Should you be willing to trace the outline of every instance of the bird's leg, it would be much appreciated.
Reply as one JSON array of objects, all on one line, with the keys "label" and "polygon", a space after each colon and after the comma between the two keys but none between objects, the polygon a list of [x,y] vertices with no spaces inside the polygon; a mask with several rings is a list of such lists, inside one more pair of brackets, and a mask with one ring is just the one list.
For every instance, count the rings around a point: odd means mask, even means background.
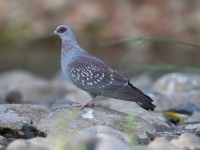
[{"label": "bird's leg", "polygon": [[77,107],[81,107],[79,108],[82,109],[85,107],[92,107],[94,104],[90,101],[92,100],[86,100],[88,101],[80,102],[76,102],[75,106]]}]

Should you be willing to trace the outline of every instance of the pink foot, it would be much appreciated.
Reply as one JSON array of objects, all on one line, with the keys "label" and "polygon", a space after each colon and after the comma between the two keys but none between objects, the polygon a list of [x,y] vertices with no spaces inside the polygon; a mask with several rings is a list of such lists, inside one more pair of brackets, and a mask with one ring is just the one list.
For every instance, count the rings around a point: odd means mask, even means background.
[{"label": "pink foot", "polygon": [[94,104],[90,102],[92,101],[87,100],[89,101],[80,102],[76,102],[75,106],[77,107],[81,107],[79,108],[82,109],[85,107],[92,107],[93,105]]}]

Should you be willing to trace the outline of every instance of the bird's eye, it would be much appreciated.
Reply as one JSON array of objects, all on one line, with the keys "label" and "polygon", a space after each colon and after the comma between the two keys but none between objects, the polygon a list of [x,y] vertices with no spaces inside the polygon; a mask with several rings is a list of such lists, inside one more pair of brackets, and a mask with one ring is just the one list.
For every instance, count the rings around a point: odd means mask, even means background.
[{"label": "bird's eye", "polygon": [[68,30],[64,27],[60,27],[57,32],[59,33],[63,33]]}]

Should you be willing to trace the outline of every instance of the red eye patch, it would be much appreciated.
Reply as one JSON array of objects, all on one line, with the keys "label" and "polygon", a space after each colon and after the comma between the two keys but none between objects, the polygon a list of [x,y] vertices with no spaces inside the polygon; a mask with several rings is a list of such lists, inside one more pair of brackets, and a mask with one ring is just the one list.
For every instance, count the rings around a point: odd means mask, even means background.
[{"label": "red eye patch", "polygon": [[68,28],[62,27],[61,27],[56,31],[59,33],[63,33],[68,30],[66,29]]}]

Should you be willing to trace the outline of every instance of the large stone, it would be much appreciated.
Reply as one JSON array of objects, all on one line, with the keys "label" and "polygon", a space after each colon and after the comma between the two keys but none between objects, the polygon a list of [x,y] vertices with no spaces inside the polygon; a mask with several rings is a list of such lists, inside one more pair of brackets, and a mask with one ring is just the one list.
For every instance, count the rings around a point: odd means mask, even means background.
[{"label": "large stone", "polygon": [[[63,99],[68,91],[68,89],[62,84],[61,84],[54,82],[50,82],[48,81],[35,76],[27,72],[18,70],[16,70],[12,71],[6,72],[0,75],[0,98],[3,99],[8,99],[8,95],[13,92],[18,93],[21,97],[20,101],[17,99],[18,100],[13,102],[18,103],[16,102],[24,103],[33,103],[46,105],[48,106],[55,102],[55,101],[59,99]],[[16,99],[17,98],[13,99],[16,100]]]},{"label": "large stone", "polygon": [[192,90],[200,87],[200,76],[198,75],[191,74],[175,73],[169,73],[171,74],[167,74],[161,77],[155,82],[153,86],[156,91],[160,91],[160,92],[165,94],[168,95],[172,95],[180,92],[184,92]]},{"label": "large stone", "polygon": [[45,132],[49,134],[63,134],[72,133],[79,130],[96,125],[102,125],[109,126],[113,128],[118,130],[122,130],[126,114],[121,113],[110,109],[100,108],[102,107],[88,108],[84,108],[83,110],[79,110],[79,109],[72,106],[70,106],[67,108],[59,109],[55,110],[48,115],[48,116],[43,118],[38,122],[37,127],[40,130]]},{"label": "large stone", "polygon": [[[60,135],[60,134],[65,136],[70,134],[81,130],[84,131],[93,130],[93,132],[99,132],[99,129],[101,132],[108,133],[113,133],[113,129],[118,130],[114,133],[117,133],[117,131],[123,131],[123,133],[125,133],[129,136],[135,136],[138,143],[145,144],[149,143],[155,136],[156,132],[155,128],[146,121],[139,117],[136,117],[110,109],[101,107],[85,108],[82,110],[77,109],[72,106],[73,105],[68,104],[64,104],[65,106],[61,107],[57,106],[53,108],[51,112],[48,116],[43,118],[38,122],[37,127],[41,132],[46,132],[49,136],[54,135]],[[126,121],[129,117],[133,118],[136,120],[131,120],[131,132],[126,130],[127,121]],[[107,127],[103,128],[97,126],[108,126],[112,128]],[[63,103],[60,104],[63,105]]]},{"label": "large stone", "polygon": [[197,103],[195,104],[200,104],[199,98],[200,96],[200,91],[198,90],[200,86],[200,76],[198,75],[190,74],[174,73],[170,73],[172,74],[167,74],[161,77],[155,82],[153,86],[154,90],[158,91],[165,94],[171,99],[173,100],[173,104],[172,107],[176,107],[179,105],[184,104],[188,102]]}]

